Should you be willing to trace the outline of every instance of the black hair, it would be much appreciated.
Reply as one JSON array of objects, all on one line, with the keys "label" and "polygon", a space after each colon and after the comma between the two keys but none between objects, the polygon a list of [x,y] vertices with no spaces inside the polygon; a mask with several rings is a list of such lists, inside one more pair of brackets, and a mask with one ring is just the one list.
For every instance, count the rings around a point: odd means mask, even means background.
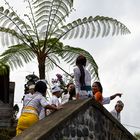
[{"label": "black hair", "polygon": [[74,87],[73,90],[72,88],[69,92],[69,96],[70,94],[69,100],[73,100],[73,97],[77,96],[76,95],[76,91]]},{"label": "black hair", "polygon": [[[72,100],[73,98],[73,96],[74,98],[76,94],[75,87],[71,89],[70,88],[69,95],[70,95],[69,100]],[[68,89],[70,85],[75,85],[73,84],[75,83],[71,82],[67,84],[67,89]],[[68,90],[67,91],[68,93]]]},{"label": "black hair", "polygon": [[83,66],[86,66],[86,57],[82,56],[84,55],[79,55],[76,60],[76,64],[80,70],[81,74],[80,79],[81,87],[85,86],[85,72]]},{"label": "black hair", "polygon": [[67,89],[71,84],[74,85],[74,83],[72,82],[71,82],[66,85]]},{"label": "black hair", "polygon": [[36,91],[40,92],[44,97],[45,94],[47,89],[47,85],[42,81],[38,81],[35,85],[35,87],[34,91],[36,92]]},{"label": "black hair", "polygon": [[102,94],[103,90],[102,86],[100,82],[97,81],[93,83],[96,83],[98,87],[100,92],[101,92]]},{"label": "black hair", "polygon": [[19,107],[16,103],[13,107],[13,110],[19,112]]}]

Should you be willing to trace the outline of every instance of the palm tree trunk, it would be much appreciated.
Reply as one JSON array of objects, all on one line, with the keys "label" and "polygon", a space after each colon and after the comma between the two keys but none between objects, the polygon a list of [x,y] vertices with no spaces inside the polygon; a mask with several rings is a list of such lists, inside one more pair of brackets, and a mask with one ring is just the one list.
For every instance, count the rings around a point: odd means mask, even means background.
[{"label": "palm tree trunk", "polygon": [[40,80],[41,79],[45,79],[45,59],[38,59],[38,63],[39,75]]}]

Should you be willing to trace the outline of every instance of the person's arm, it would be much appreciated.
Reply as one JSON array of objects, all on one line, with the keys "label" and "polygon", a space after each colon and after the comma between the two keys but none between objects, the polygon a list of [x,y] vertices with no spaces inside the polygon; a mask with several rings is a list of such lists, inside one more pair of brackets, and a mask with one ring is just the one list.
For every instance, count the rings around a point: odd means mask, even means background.
[{"label": "person's arm", "polygon": [[102,103],[103,105],[111,103],[110,102],[110,97],[103,97]]},{"label": "person's arm", "polygon": [[110,100],[112,100],[118,96],[121,97],[122,95],[122,93],[117,93],[115,94],[111,96],[110,95]]},{"label": "person's arm", "polygon": [[57,107],[53,105],[49,105],[49,104],[45,106],[46,109],[57,110],[59,110],[63,108],[64,107],[60,106]]},{"label": "person's arm", "polygon": [[40,102],[43,108],[44,106],[45,109],[58,110],[62,108],[64,107],[60,106],[56,107],[57,106],[52,105],[49,103],[48,102],[44,97],[42,97]]}]

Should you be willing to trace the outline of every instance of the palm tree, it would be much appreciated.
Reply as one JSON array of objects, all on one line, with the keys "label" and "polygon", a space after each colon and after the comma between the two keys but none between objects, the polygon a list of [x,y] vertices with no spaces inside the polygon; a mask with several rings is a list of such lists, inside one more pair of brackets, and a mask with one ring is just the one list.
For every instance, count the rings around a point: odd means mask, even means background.
[{"label": "palm tree", "polygon": [[59,66],[58,65],[60,58],[61,58],[66,62],[70,64],[74,64],[75,59],[78,54],[84,54],[88,61],[88,66],[94,78],[98,78],[98,67],[92,56],[88,52],[83,49],[63,44],[61,40],[64,39],[79,38],[96,37],[100,36],[105,37],[109,35],[113,35],[124,34],[130,33],[129,29],[123,24],[115,19],[107,17],[100,16],[92,17],[92,16],[81,18],[75,20],[70,23],[66,24],[66,20],[70,14],[73,10],[73,0],[24,0],[28,5],[29,13],[23,16],[27,19],[22,19],[14,10],[9,4],[6,0],[4,0],[6,5],[7,5],[7,9],[4,9],[4,7],[0,7],[0,32],[2,33],[1,37],[3,44],[9,46],[7,50],[1,54],[1,61],[7,63],[11,68],[23,66],[24,62],[27,63],[36,58],[38,62],[39,74],[39,78],[45,78],[45,68],[49,69],[53,69],[55,65]]}]

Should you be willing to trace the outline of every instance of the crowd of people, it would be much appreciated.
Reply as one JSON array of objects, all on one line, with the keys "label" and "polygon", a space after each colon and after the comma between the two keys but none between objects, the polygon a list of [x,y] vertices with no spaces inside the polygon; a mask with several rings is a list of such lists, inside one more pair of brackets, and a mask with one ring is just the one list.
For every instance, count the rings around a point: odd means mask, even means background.
[{"label": "crowd of people", "polygon": [[[19,117],[17,125],[16,132],[17,135],[21,134],[24,130],[31,126],[38,121],[44,118],[48,115],[55,111],[63,108],[63,105],[71,100],[77,100],[82,99],[93,98],[98,102],[103,105],[105,104],[109,104],[111,100],[115,99],[117,96],[120,97],[122,96],[122,93],[117,93],[109,97],[104,97],[103,94],[103,89],[101,84],[99,81],[95,81],[91,87],[91,76],[90,72],[86,69],[86,64],[87,60],[86,59],[83,55],[79,55],[76,60],[76,66],[73,71],[74,73],[74,82],[75,83],[71,82],[66,86],[67,90],[68,91],[63,93],[61,87],[60,89],[59,85],[54,85],[51,89],[51,91],[52,95],[48,101],[46,98],[46,96],[47,84],[45,80],[39,80],[34,84],[29,86],[28,92],[25,96],[23,100],[23,106],[20,117]],[[114,110],[110,112],[120,123],[120,113],[122,110],[124,106],[123,102],[119,100],[116,104]]]}]

